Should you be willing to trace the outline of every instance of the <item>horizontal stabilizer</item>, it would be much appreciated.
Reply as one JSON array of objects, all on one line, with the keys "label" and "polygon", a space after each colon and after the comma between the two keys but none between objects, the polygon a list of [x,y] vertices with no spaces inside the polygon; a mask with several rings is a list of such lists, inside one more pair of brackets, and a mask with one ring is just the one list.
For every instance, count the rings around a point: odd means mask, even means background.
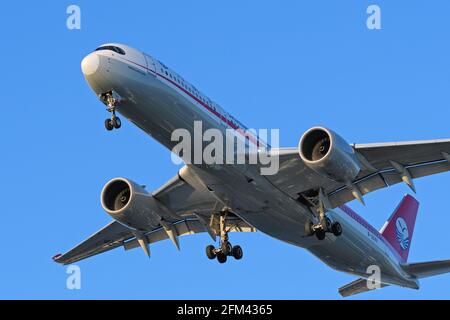
[{"label": "horizontal stabilizer", "polygon": [[434,276],[450,272],[450,260],[442,260],[440,261],[435,261],[418,263],[406,264],[402,265],[403,270],[404,270],[411,275],[417,278],[422,278]]},{"label": "horizontal stabilizer", "polygon": [[[361,278],[360,278],[356,280],[338,289],[338,290],[342,297],[346,297],[374,290],[374,289],[368,287],[367,283],[367,279]],[[385,284],[380,284],[380,288],[388,286]]]}]

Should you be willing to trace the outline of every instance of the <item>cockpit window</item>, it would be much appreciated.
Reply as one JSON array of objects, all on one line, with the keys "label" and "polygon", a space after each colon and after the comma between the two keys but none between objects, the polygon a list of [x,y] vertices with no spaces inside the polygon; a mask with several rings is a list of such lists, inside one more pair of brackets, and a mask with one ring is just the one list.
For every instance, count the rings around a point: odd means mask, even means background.
[{"label": "cockpit window", "polygon": [[122,49],[118,47],[114,46],[103,46],[98,48],[94,51],[106,50],[110,50],[122,55],[125,55],[125,51]]}]

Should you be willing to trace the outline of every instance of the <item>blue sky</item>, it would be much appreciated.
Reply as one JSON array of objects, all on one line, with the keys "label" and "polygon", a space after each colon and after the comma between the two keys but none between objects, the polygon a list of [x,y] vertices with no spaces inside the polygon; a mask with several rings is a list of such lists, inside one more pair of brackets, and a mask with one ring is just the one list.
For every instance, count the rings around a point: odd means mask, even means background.
[{"label": "blue sky", "polygon": [[[66,268],[52,262],[51,256],[70,248],[111,220],[100,208],[99,194],[104,183],[115,176],[125,176],[155,189],[174,175],[178,169],[170,162],[170,153],[126,120],[121,130],[107,132],[102,125],[107,114],[85,82],[80,70],[80,60],[101,43],[116,41],[131,45],[157,57],[194,84],[246,125],[255,128],[280,128],[281,146],[296,146],[302,133],[310,127],[319,124],[333,128],[349,141],[359,143],[444,138],[449,138],[450,95],[450,53],[448,16],[450,1],[283,1],[197,1],[108,1],[8,2],[1,5],[0,24],[2,35],[2,121],[0,127],[2,139],[1,175],[2,215],[0,282],[0,298],[50,298],[65,299],[122,298],[155,299],[237,298],[336,299],[338,287],[351,281],[354,277],[331,270],[307,252],[261,234],[233,234],[231,240],[244,248],[245,259],[221,265],[204,257],[204,249],[211,241],[206,234],[181,238],[182,251],[178,253],[170,242],[153,245],[150,261],[139,249],[128,252],[119,249],[78,263],[82,271],[82,290],[66,290]],[[447,203],[450,173],[417,180],[418,198],[421,204],[409,261],[421,261],[450,258],[448,227],[450,220]],[[357,297],[369,299],[406,299],[450,298],[450,275],[422,280],[421,291],[390,287]],[[366,196],[367,208],[352,202],[352,207],[379,229],[408,189],[404,184]],[[382,12],[382,30],[372,32],[366,28],[366,7],[373,3],[380,5]],[[71,31],[66,28],[66,7],[71,4],[80,5],[82,14],[82,29]]]}]

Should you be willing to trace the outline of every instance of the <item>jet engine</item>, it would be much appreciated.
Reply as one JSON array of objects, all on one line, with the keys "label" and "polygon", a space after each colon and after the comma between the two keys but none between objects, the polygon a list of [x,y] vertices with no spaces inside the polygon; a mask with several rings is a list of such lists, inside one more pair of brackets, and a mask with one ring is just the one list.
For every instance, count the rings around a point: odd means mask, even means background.
[{"label": "jet engine", "polygon": [[116,178],[109,181],[104,187],[101,194],[101,204],[104,210],[114,219],[122,224],[134,229],[141,231],[151,230],[159,225],[161,209],[156,199],[141,186],[130,180],[123,178]]},{"label": "jet engine", "polygon": [[305,165],[319,174],[338,182],[347,183],[352,182],[363,168],[355,151],[341,136],[329,129],[321,127],[315,127],[308,130],[302,137],[299,143],[299,154]]}]

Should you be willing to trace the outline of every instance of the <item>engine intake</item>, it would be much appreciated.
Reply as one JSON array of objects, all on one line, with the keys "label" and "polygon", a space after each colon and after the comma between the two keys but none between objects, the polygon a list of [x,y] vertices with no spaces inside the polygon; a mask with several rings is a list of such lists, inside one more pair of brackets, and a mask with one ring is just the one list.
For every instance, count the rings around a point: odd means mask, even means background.
[{"label": "engine intake", "polygon": [[301,144],[301,152],[307,160],[311,162],[320,160],[326,156],[329,153],[331,145],[331,140],[330,135],[325,131],[320,129],[316,129],[311,131],[306,135],[305,135]]},{"label": "engine intake", "polygon": [[130,228],[142,231],[151,230],[159,225],[161,209],[157,202],[151,194],[146,191],[143,187],[132,181],[124,178],[115,178],[108,182],[104,187],[101,194],[101,203],[104,210],[114,219]]},{"label": "engine intake", "polygon": [[129,184],[124,180],[116,180],[109,183],[102,197],[104,206],[107,209],[112,212],[120,211],[122,209],[129,203],[131,196],[131,188]]},{"label": "engine intake", "polygon": [[338,182],[347,183],[352,182],[358,175],[362,168],[362,166],[355,151],[343,138],[333,131],[329,129],[321,127],[315,127],[308,130],[302,137],[299,143],[299,154],[305,165],[319,174]]}]

